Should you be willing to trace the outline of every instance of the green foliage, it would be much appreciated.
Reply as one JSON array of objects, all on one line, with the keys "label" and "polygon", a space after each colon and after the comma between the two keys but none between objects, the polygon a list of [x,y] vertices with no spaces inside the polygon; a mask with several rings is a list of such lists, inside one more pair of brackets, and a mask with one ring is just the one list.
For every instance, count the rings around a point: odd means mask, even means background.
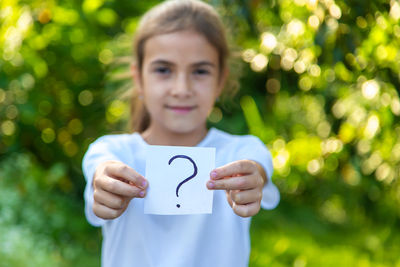
[{"label": "green foliage", "polygon": [[[378,221],[384,221],[394,226],[398,224],[400,199],[399,174],[400,149],[399,129],[400,102],[397,90],[399,86],[399,63],[400,28],[398,21],[400,16],[399,3],[393,0],[389,6],[378,2],[363,3],[356,12],[344,1],[282,1],[275,3],[259,2],[252,7],[252,14],[256,18],[259,37],[257,45],[246,45],[241,56],[251,68],[245,78],[250,80],[261,77],[258,88],[248,88],[246,82],[242,83],[246,95],[242,97],[241,103],[250,132],[262,138],[270,147],[274,158],[275,180],[286,198],[298,198],[324,213],[326,209],[318,208],[330,203],[343,214],[342,219],[331,216],[337,223],[357,223],[361,215],[366,220],[371,216]],[[254,97],[249,96],[260,90],[264,90]],[[274,10],[266,16],[266,10]],[[262,111],[259,115],[256,103]],[[386,211],[382,215],[382,205]]]},{"label": "green foliage", "polygon": [[31,154],[16,153],[8,155],[7,159],[3,160],[0,165],[0,218],[0,255],[1,261],[0,266],[58,266],[98,266],[100,258],[99,252],[100,244],[100,233],[89,226],[84,218],[82,204],[80,200],[64,193],[63,188],[69,184],[66,165],[59,163],[46,170],[41,167]]},{"label": "green foliage", "polygon": [[[283,204],[274,211],[264,211],[253,220],[251,266],[400,266],[397,256],[399,250],[400,160],[400,105],[398,89],[400,85],[400,3],[396,0],[387,1],[279,0],[269,1],[209,0],[223,16],[240,54],[239,62],[231,66],[232,76],[242,73],[240,92],[234,101],[216,104],[208,123],[234,133],[251,133],[260,137],[271,150],[275,169],[273,179],[282,193]],[[0,2],[0,256],[5,266],[96,266],[99,262],[100,233],[84,221],[82,196],[84,181],[80,168],[82,157],[89,143],[103,134],[125,130],[123,126],[129,118],[129,103],[118,95],[132,87],[129,71],[132,37],[140,15],[159,1],[124,1],[106,0],[64,1],[28,1],[6,0]]]}]

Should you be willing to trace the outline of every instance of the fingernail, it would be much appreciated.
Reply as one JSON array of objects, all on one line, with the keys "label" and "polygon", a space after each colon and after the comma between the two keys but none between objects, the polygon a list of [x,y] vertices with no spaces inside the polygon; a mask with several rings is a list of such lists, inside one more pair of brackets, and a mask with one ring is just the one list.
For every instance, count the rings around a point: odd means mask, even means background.
[{"label": "fingernail", "polygon": [[142,183],[142,187],[145,188],[147,185],[147,181],[143,181]]},{"label": "fingernail", "polygon": [[207,183],[207,184],[209,188],[214,188],[215,186],[214,182],[210,181]]},{"label": "fingernail", "polygon": [[213,178],[216,178],[217,176],[217,172],[216,171],[212,171],[210,175],[212,179]]},{"label": "fingernail", "polygon": [[141,191],[139,194],[140,197],[144,197],[145,193],[144,191]]}]

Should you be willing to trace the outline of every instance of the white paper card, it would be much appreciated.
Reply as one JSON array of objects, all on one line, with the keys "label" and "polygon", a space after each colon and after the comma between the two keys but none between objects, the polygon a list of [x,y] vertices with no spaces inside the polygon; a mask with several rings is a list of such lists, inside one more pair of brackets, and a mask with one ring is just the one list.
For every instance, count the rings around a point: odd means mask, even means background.
[{"label": "white paper card", "polygon": [[163,146],[148,146],[146,161],[146,179],[150,182],[144,202],[144,213],[149,214],[160,214],[164,215],[212,213],[213,191],[207,189],[206,183],[210,178],[209,174],[215,167],[215,148],[197,147]]}]

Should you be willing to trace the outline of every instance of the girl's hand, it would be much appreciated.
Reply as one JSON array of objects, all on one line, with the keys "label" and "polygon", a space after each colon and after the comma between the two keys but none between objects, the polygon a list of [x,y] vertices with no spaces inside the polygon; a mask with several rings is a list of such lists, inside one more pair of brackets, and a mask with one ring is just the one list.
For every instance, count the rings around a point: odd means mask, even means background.
[{"label": "girl's hand", "polygon": [[254,161],[248,160],[240,160],[228,164],[213,170],[210,174],[211,179],[206,183],[209,190],[221,189],[226,190],[227,199],[234,212],[241,217],[249,217],[258,213],[260,209],[263,187],[267,180],[266,174],[262,166]]},{"label": "girl's hand", "polygon": [[97,168],[93,178],[94,196],[93,210],[97,217],[105,219],[113,219],[119,217],[124,212],[132,198],[142,198],[145,196],[148,183],[146,179],[124,163],[116,161],[108,161],[99,165]]}]

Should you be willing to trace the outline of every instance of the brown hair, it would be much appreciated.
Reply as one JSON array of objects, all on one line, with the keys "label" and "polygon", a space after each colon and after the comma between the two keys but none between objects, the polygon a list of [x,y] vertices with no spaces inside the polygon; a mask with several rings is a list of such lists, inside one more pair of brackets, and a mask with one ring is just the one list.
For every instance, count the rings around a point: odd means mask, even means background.
[{"label": "brown hair", "polygon": [[[217,12],[209,5],[200,1],[194,0],[168,0],[154,7],[143,15],[136,31],[134,43],[134,53],[138,70],[141,76],[144,54],[144,46],[146,41],[153,36],[163,34],[184,30],[193,30],[201,34],[208,40],[210,44],[216,48],[219,58],[219,70],[221,76],[227,66],[227,62],[229,55],[229,51],[224,26]],[[150,123],[150,116],[143,103],[139,98],[136,92],[133,92],[131,102],[131,117],[130,126],[131,130],[141,132],[147,129]]]}]

